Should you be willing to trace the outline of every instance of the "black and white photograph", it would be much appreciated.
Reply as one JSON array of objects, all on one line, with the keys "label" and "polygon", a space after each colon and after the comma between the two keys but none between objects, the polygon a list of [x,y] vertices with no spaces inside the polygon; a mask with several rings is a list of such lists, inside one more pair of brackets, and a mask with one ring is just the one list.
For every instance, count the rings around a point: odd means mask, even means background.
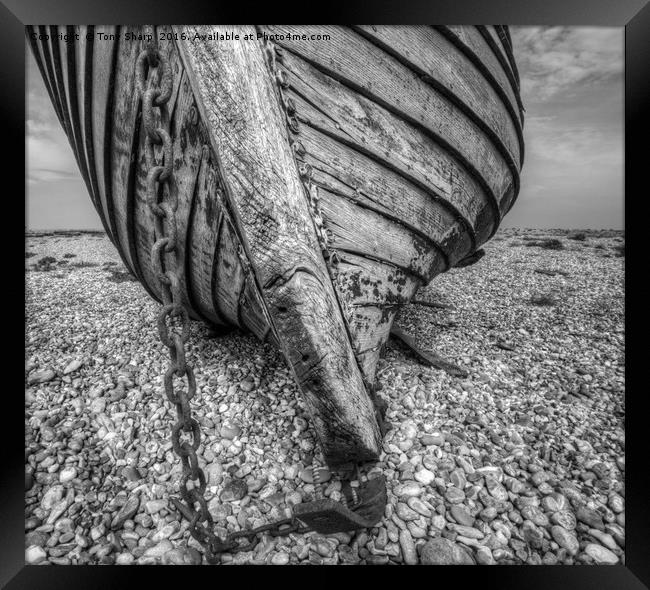
[{"label": "black and white photograph", "polygon": [[625,30],[623,26],[408,25],[30,25],[25,27],[25,413],[24,560],[35,565],[625,565],[625,287],[624,116]]}]

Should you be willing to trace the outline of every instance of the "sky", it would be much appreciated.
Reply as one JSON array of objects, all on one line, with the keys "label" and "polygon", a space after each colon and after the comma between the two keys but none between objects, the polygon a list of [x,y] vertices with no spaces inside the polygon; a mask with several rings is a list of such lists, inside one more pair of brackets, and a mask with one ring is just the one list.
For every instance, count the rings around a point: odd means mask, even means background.
[{"label": "sky", "polygon": [[[518,200],[502,223],[503,227],[553,228],[623,228],[624,56],[624,29],[620,27],[510,27],[514,50],[521,81],[521,96],[526,110],[524,129],[525,157]],[[33,57],[27,50],[26,102],[26,214],[28,229],[102,229],[101,222],[91,203],[67,139],[56,117]]]}]

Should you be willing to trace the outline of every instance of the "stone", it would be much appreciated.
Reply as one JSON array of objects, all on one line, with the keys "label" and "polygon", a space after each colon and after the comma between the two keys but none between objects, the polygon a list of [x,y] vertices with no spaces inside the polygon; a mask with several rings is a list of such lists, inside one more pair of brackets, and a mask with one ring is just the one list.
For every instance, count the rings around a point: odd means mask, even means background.
[{"label": "stone", "polygon": [[399,534],[399,542],[402,552],[403,561],[408,565],[414,565],[418,563],[416,548],[412,536],[408,530],[401,530]]},{"label": "stone", "polygon": [[168,501],[165,499],[153,499],[155,500],[150,500],[145,503],[145,508],[148,514],[152,515],[157,513],[168,506]]},{"label": "stone", "polygon": [[196,549],[192,547],[186,548],[175,548],[164,553],[162,557],[162,565],[200,565],[202,560],[201,555]]},{"label": "stone", "polygon": [[27,547],[25,551],[25,562],[30,565],[36,565],[46,560],[47,559],[47,555],[45,551],[42,547],[36,545],[32,545]]},{"label": "stone", "polygon": [[542,511],[539,507],[535,506],[524,506],[521,510],[521,514],[523,518],[532,521],[536,525],[546,527],[549,523],[549,519]]},{"label": "stone", "polygon": [[123,468],[121,473],[124,478],[129,481],[133,482],[141,480],[142,476],[137,468],[133,466],[128,466]]},{"label": "stone", "polygon": [[417,497],[409,497],[407,500],[407,505],[413,510],[424,517],[429,518],[432,514],[431,510]]},{"label": "stone", "polygon": [[111,530],[121,529],[126,521],[133,518],[137,511],[140,505],[140,497],[136,494],[131,494],[112,519],[111,524]]},{"label": "stone", "polygon": [[460,535],[466,538],[471,539],[480,539],[484,537],[484,533],[475,528],[467,526],[457,524],[453,525],[453,529]]},{"label": "stone", "polygon": [[493,565],[496,563],[491,551],[489,547],[483,546],[479,546],[476,551],[476,558],[477,562],[481,565]]},{"label": "stone", "polygon": [[573,533],[558,525],[551,526],[551,536],[559,546],[567,550],[570,555],[577,555],[579,548],[579,544],[577,538]]},{"label": "stone", "polygon": [[405,522],[412,521],[419,519],[419,514],[414,510],[410,508],[406,503],[398,502],[397,506],[395,511],[398,517]]},{"label": "stone", "polygon": [[[450,514],[458,524],[463,525],[469,527],[473,526],[475,520],[463,506],[459,505],[453,505],[450,509]],[[496,510],[495,515],[496,517]]]},{"label": "stone", "polygon": [[604,546],[611,550],[617,550],[618,546],[617,542],[611,534],[600,531],[596,529],[589,529],[589,534],[600,542]]},{"label": "stone", "polygon": [[530,520],[526,520],[523,524],[521,529],[522,535],[524,539],[529,545],[535,549],[541,548],[543,544],[544,536],[542,532],[535,523]]},{"label": "stone", "polygon": [[490,522],[496,518],[498,514],[496,507],[492,506],[488,506],[482,510],[479,514],[480,519],[485,522]]},{"label": "stone", "polygon": [[443,446],[445,441],[445,437],[443,433],[439,431],[434,431],[428,434],[424,434],[420,439],[421,443],[426,446]]},{"label": "stone", "polygon": [[40,504],[42,509],[49,512],[55,504],[59,502],[62,498],[65,490],[62,485],[55,485],[51,487],[44,493]]},{"label": "stone", "polygon": [[624,512],[624,499],[620,495],[616,494],[611,494],[608,499],[608,505],[612,511],[618,514]]},{"label": "stone", "polygon": [[64,484],[71,481],[77,477],[77,471],[75,467],[71,466],[70,467],[66,467],[59,472],[59,479],[60,483]]},{"label": "stone", "polygon": [[459,545],[443,537],[439,537],[429,541],[422,546],[420,552],[420,562],[424,565],[473,565],[474,562],[470,555]]},{"label": "stone", "polygon": [[422,486],[416,482],[406,482],[395,487],[393,491],[396,496],[401,497],[411,497],[420,496],[423,492]]},{"label": "stone", "polygon": [[553,513],[564,510],[568,507],[568,501],[562,494],[554,493],[544,497],[541,502],[541,506],[545,511]]},{"label": "stone", "polygon": [[508,499],[508,494],[506,490],[495,478],[491,477],[486,477],[486,486],[491,496],[498,502],[506,502]]},{"label": "stone", "polygon": [[603,531],[605,530],[604,523],[602,518],[600,514],[594,510],[590,509],[586,506],[581,506],[576,510],[575,515],[577,520],[587,525],[591,528],[594,528]]},{"label": "stone", "polygon": [[274,565],[285,565],[289,563],[289,554],[285,552],[279,552],[274,554],[271,558],[270,563]]},{"label": "stone", "polygon": [[568,530],[574,530],[576,527],[576,519],[575,515],[571,512],[567,510],[563,510],[552,514],[550,519],[553,524],[558,525]]},{"label": "stone", "polygon": [[167,538],[157,544],[145,550],[143,557],[152,557],[157,559],[161,559],[166,552],[173,550],[173,545]]},{"label": "stone", "polygon": [[433,482],[435,478],[435,474],[431,471],[425,468],[423,468],[415,473],[415,480],[424,485],[429,485]]},{"label": "stone", "polygon": [[229,440],[233,440],[238,437],[241,433],[241,428],[238,424],[226,422],[222,426],[220,432],[221,437]]},{"label": "stone", "polygon": [[465,499],[465,493],[458,488],[452,486],[447,489],[445,493],[445,498],[449,503],[454,504],[458,504],[462,503]]},{"label": "stone", "polygon": [[610,550],[598,544],[592,543],[588,543],[584,549],[584,553],[591,557],[598,565],[613,565],[619,562],[618,556]]},{"label": "stone", "polygon": [[28,378],[28,385],[46,383],[50,381],[56,377],[55,371],[51,369],[44,369],[33,372]]},{"label": "stone", "polygon": [[231,479],[226,482],[220,495],[220,499],[225,502],[236,501],[240,500],[245,497],[248,491],[248,487],[244,481],[240,479]]},{"label": "stone", "polygon": [[75,359],[70,362],[63,370],[63,374],[66,375],[70,374],[76,371],[83,365],[83,361],[79,359]]},{"label": "stone", "polygon": [[115,565],[129,565],[134,564],[135,558],[132,554],[127,552],[123,552],[115,556]]}]

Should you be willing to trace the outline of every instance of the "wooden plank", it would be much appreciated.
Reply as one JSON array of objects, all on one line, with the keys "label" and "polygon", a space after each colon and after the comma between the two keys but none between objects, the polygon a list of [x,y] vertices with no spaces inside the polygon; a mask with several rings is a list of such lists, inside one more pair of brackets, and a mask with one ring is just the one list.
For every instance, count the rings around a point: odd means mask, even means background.
[{"label": "wooden plank", "polygon": [[[88,192],[91,191],[87,159],[86,161],[85,143],[80,106],[83,96],[78,93],[79,87],[77,63],[77,52],[76,43],[64,43],[61,48],[62,54],[65,49],[65,62],[64,69],[66,73],[66,85],[69,103],[71,121],[75,137],[75,150],[78,164]],[[79,34],[79,27],[69,26],[67,29],[68,34]]]},{"label": "wooden plank", "polygon": [[489,236],[494,226],[494,213],[483,190],[461,165],[443,148],[431,139],[380,106],[333,80],[297,57],[286,54],[282,68],[286,73],[291,87],[285,91],[294,103],[298,120],[363,153],[438,198],[446,201],[449,207],[466,221],[470,233],[477,244],[483,243]]},{"label": "wooden plank", "polygon": [[427,26],[403,25],[361,25],[354,28],[378,44],[385,50],[391,52],[420,75],[453,97],[454,102],[463,105],[465,114],[483,126],[501,141],[513,156],[519,166],[521,165],[521,150],[523,139],[519,118],[514,118],[502,99],[474,64],[456,47],[439,32]]},{"label": "wooden plank", "polygon": [[170,133],[172,140],[173,173],[169,183],[169,194],[175,196],[178,202],[176,217],[177,239],[176,254],[180,269],[180,287],[183,304],[191,309],[192,298],[188,288],[186,259],[191,247],[188,238],[188,231],[191,220],[190,214],[196,194],[195,189],[201,161],[205,136],[201,137],[198,117],[191,88],[187,76],[180,66],[180,61],[176,61],[178,68],[174,75],[179,77],[179,88],[173,108],[173,115],[170,126]]},{"label": "wooden plank", "polygon": [[483,72],[492,82],[496,89],[498,88],[507,98],[509,103],[519,116],[523,127],[523,117],[520,109],[521,103],[517,86],[513,84],[514,80],[509,76],[501,63],[477,28],[472,26],[455,26],[447,25],[434,27],[465,51],[468,56],[475,58],[475,64],[482,64],[487,69]]},{"label": "wooden plank", "polygon": [[[327,460],[332,464],[376,459],[379,453],[380,435],[374,409],[352,350],[344,319],[321,251],[306,196],[287,134],[285,116],[277,100],[275,84],[265,60],[264,48],[257,42],[243,39],[245,35],[257,36],[254,27],[236,27],[241,39],[226,43],[206,43],[178,42],[204,120],[208,122],[212,144],[219,161],[219,171],[226,189],[226,197],[232,208],[237,232],[249,260],[280,346],[302,390]],[[188,34],[221,34],[233,27],[178,27]]]},{"label": "wooden plank", "polygon": [[264,341],[270,329],[270,325],[266,316],[262,300],[254,280],[250,276],[246,278],[244,289],[244,296],[241,305],[241,316],[245,325],[260,341]]},{"label": "wooden plank", "polygon": [[212,272],[212,289],[213,307],[233,325],[243,328],[240,317],[239,298],[244,288],[245,277],[238,253],[238,238],[230,220],[226,218],[222,223],[218,242],[215,253],[215,265]]},{"label": "wooden plank", "polygon": [[338,252],[339,261],[336,266],[335,285],[339,292],[348,294],[343,298],[347,310],[353,307],[374,306],[399,306],[409,302],[415,291],[411,286],[413,277],[408,273],[392,265],[347,252]]},{"label": "wooden plank", "polygon": [[415,235],[406,228],[372,211],[363,208],[344,198],[335,195],[320,187],[318,191],[318,202],[323,218],[325,228],[331,232],[331,247],[382,261],[388,262],[414,275],[424,283],[428,283],[432,277],[446,268],[445,259],[436,248],[419,236]]},{"label": "wooden plank", "polygon": [[[134,66],[138,55],[144,46],[140,41],[125,42],[120,40],[118,44],[118,57],[116,66],[112,117],[120,123],[112,126],[112,155],[111,188],[113,200],[117,240],[129,267],[142,282],[142,272],[136,258],[134,237],[129,235],[129,199],[135,198],[129,191],[129,174],[132,163],[134,145],[138,145],[136,137],[140,130],[139,114],[141,106],[139,96],[135,89]],[[124,35],[134,33],[136,27],[125,27],[121,30]]]},{"label": "wooden plank", "polygon": [[[498,203],[516,183],[512,173],[517,170],[515,162],[519,160],[518,145],[514,156],[501,146],[494,145],[482,130],[455,105],[430,85],[425,83],[412,71],[381,49],[351,30],[339,27],[317,26],[317,32],[332,37],[326,43],[285,37],[277,42],[280,46],[289,50],[339,82],[385,108],[397,117],[413,124],[451,152],[485,189],[495,208],[495,214],[499,216]],[[311,29],[300,26],[283,25],[282,27],[264,26],[272,35],[281,33],[308,35]]]},{"label": "wooden plank", "polygon": [[499,51],[505,60],[518,87],[519,87],[519,76],[515,61],[513,56],[511,47],[504,40],[499,30],[503,26],[487,25],[478,27],[488,33],[492,40],[494,48]]},{"label": "wooden plank", "polygon": [[227,323],[215,307],[212,297],[212,282],[214,262],[219,242],[219,229],[223,221],[222,210],[216,193],[220,190],[217,174],[210,155],[209,140],[206,136],[201,139],[205,142],[202,148],[202,157],[195,189],[194,206],[189,223],[190,235],[190,245],[186,267],[189,274],[188,282],[192,293],[192,298],[199,313],[211,323],[218,325],[223,325]]},{"label": "wooden plank", "polygon": [[300,129],[299,140],[305,151],[301,158],[312,167],[312,182],[334,193],[344,195],[365,207],[391,218],[399,219],[401,223],[435,242],[445,254],[451,266],[471,251],[472,245],[468,231],[442,199],[437,200],[406,179],[359,152],[304,124]]},{"label": "wooden plank", "polygon": [[[105,184],[110,177],[110,170],[106,170],[106,165],[110,166],[110,160],[111,154],[106,149],[110,144],[111,129],[107,129],[107,123],[112,126],[112,96],[114,76],[114,59],[117,40],[101,40],[96,42],[93,53],[92,100],[91,104],[92,114],[92,132],[95,174],[97,181],[98,195],[106,224],[110,229],[110,237],[116,245],[115,230],[115,222],[109,202],[111,198],[110,187]],[[117,26],[96,26],[95,35],[117,35]]]}]

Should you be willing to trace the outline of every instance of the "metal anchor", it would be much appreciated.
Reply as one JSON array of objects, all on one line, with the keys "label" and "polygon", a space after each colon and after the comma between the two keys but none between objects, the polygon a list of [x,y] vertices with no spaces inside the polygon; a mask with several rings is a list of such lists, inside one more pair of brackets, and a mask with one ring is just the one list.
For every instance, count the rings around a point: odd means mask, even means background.
[{"label": "metal anchor", "polygon": [[[377,524],[384,514],[387,501],[386,481],[383,475],[360,484],[357,494],[358,501],[350,507],[330,499],[324,498],[294,506],[293,513],[294,518],[305,524],[309,529],[322,534],[328,534],[370,528]],[[343,491],[350,505],[354,496],[349,481],[343,481]]]}]

